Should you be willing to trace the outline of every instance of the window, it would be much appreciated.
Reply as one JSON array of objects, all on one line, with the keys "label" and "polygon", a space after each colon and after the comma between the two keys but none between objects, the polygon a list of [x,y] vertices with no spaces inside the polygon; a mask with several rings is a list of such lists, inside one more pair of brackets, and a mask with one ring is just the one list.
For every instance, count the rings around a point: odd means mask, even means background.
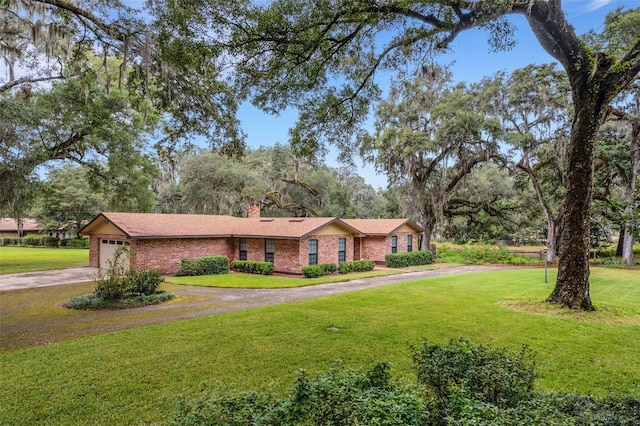
[{"label": "window", "polygon": [[412,235],[408,235],[407,238],[407,252],[412,252],[413,248],[412,239]]},{"label": "window", "polygon": [[245,238],[239,238],[239,260],[247,260],[247,239]]},{"label": "window", "polygon": [[338,263],[341,263],[346,261],[346,239],[341,237],[338,241]]},{"label": "window", "polygon": [[312,239],[313,240],[309,240],[309,265],[316,265],[318,262],[318,240]]},{"label": "window", "polygon": [[265,261],[268,262],[274,263],[274,253],[275,249],[274,248],[274,240],[272,239],[265,239]]},{"label": "window", "polygon": [[397,253],[397,236],[392,236],[391,239],[391,252],[393,253]]}]

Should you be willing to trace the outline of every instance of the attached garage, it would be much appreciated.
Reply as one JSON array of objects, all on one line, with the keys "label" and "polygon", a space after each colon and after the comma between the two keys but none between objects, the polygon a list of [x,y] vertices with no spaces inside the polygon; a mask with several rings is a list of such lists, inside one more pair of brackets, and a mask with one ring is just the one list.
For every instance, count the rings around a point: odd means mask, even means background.
[{"label": "attached garage", "polygon": [[125,271],[128,271],[130,266],[129,247],[129,241],[102,239],[100,240],[99,255],[99,267],[102,269],[109,269],[109,263],[114,261],[117,250],[124,248],[124,249],[119,259],[118,259]]}]

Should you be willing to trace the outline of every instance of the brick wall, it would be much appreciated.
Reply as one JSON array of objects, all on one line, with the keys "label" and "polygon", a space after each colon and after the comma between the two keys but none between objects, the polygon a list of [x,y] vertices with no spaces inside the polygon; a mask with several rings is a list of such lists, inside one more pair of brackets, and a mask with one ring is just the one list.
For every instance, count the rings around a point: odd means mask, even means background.
[{"label": "brick wall", "polygon": [[[213,239],[200,238],[196,239],[165,239],[131,240],[131,268],[141,268],[160,269],[164,273],[171,274],[177,272],[182,258],[196,258],[211,255],[225,255],[232,261],[239,258],[239,238],[219,238]],[[346,238],[346,262],[361,258],[358,247],[360,239],[348,234],[343,235],[313,235],[300,241],[278,239],[274,239],[274,268],[276,272],[300,274],[302,266],[308,265],[308,239],[318,239],[318,263],[338,263],[338,238]],[[384,262],[384,255],[391,252],[391,237],[364,237],[362,241],[362,258]],[[265,261],[265,238],[247,238],[247,261]],[[90,242],[90,266],[99,267],[99,245],[101,239],[110,239],[123,240],[123,235],[92,235]],[[398,252],[406,252],[406,234],[398,234]],[[417,236],[414,235],[414,250],[417,249]]]},{"label": "brick wall", "polygon": [[375,260],[377,263],[384,262],[384,258],[385,254],[391,252],[391,241],[390,237],[384,236],[368,236],[363,238],[362,239],[362,258],[364,259]]},{"label": "brick wall", "polygon": [[[376,263],[384,263],[386,254],[391,253],[391,249],[392,243],[391,239],[392,235],[386,236],[369,236],[362,238],[362,254],[364,259],[370,259],[376,261]],[[407,252],[408,235],[412,235],[413,239],[412,244],[412,251],[418,251],[418,234],[414,233],[398,233],[394,234],[397,238],[397,253],[402,253]],[[355,256],[358,256],[358,251]]]},{"label": "brick wall", "polygon": [[296,274],[301,274],[300,253],[302,250],[299,249],[306,247],[297,240],[275,240],[274,267],[274,271]]},{"label": "brick wall", "polygon": [[[353,236],[346,234],[344,235],[313,235],[300,241],[296,240],[292,240],[274,239],[274,271],[279,272],[297,274],[301,274],[301,268],[309,264],[308,243],[309,239],[318,239],[318,263],[338,263],[338,238],[346,238],[346,261],[350,261],[354,260],[353,253],[354,242]],[[247,238],[247,260],[254,261],[265,261],[265,239],[261,238]],[[233,259],[237,259],[237,242],[234,243],[235,248]]]},{"label": "brick wall", "polygon": [[132,262],[132,268],[139,268],[144,267],[152,269],[161,269],[163,273],[170,274],[175,273],[179,268],[181,259],[186,258],[196,258],[213,255],[223,255],[232,259],[234,255],[232,242],[224,238],[198,238],[196,239],[167,239],[135,240],[131,242]]},{"label": "brick wall", "polygon": [[318,263],[333,263],[337,264],[339,259],[338,253],[339,241],[340,238],[344,238],[346,241],[345,262],[349,262],[354,260],[354,237],[348,233],[343,235],[312,235],[301,241],[300,260],[299,259],[300,268],[309,264],[309,252],[308,248],[309,244],[309,240],[313,239],[318,240]]}]

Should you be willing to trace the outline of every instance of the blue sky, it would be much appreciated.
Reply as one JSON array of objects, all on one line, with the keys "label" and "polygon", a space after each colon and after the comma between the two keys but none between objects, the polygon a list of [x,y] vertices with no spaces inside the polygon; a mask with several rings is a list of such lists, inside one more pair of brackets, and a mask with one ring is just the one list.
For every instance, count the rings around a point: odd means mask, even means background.
[{"label": "blue sky", "polygon": [[[490,52],[485,31],[473,30],[462,33],[452,44],[452,52],[440,57],[441,63],[452,63],[453,78],[458,81],[476,82],[501,70],[512,70],[533,63],[539,64],[553,62],[553,58],[542,49],[533,35],[524,17],[514,16],[511,21],[517,26],[516,39],[518,44],[513,50],[506,52]],[[244,130],[247,134],[247,144],[251,147],[270,146],[278,142],[286,144],[288,140],[288,129],[293,126],[296,120],[295,111],[288,110],[277,116],[267,115],[246,104],[241,106],[239,116]],[[569,20],[578,34],[582,34],[593,28],[598,32],[602,31],[604,19],[607,13],[621,6],[628,9],[640,7],[640,0],[564,0],[563,7]],[[371,166],[360,166],[358,172],[370,184],[376,188],[386,187],[386,178],[382,175],[377,175]],[[338,166],[330,155],[326,161],[329,166]]]}]

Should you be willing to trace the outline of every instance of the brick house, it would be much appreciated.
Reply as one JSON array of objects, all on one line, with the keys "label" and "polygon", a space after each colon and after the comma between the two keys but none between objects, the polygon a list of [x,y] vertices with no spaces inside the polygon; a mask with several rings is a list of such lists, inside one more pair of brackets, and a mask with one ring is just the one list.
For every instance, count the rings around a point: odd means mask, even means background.
[{"label": "brick house", "polygon": [[22,228],[21,233],[19,236],[18,225],[16,219],[12,218],[0,218],[0,237],[9,237],[13,238],[22,237],[29,235],[37,235],[42,233],[41,228],[36,220],[27,218],[22,219]]},{"label": "brick house", "polygon": [[[90,267],[106,267],[118,247],[129,246],[131,268],[145,267],[159,269],[168,274],[177,272],[182,258],[194,258],[210,255],[225,255],[231,260],[272,261],[276,272],[299,274],[304,265],[322,263],[336,263],[363,258],[384,262],[384,254],[393,251],[391,234],[387,239],[381,237],[383,230],[391,230],[397,233],[395,241],[406,241],[412,230],[411,239],[416,240],[421,228],[406,219],[399,219],[388,223],[383,219],[384,227],[371,238],[346,220],[335,218],[299,218],[291,217],[273,218],[259,217],[255,210],[250,210],[250,217],[244,218],[222,215],[205,215],[103,212],[95,218],[80,231],[81,235],[90,237]],[[379,220],[371,220],[368,226],[373,230],[373,223]],[[397,251],[407,251],[405,246]],[[372,243],[376,247],[369,247],[368,242]]]},{"label": "brick house", "polygon": [[360,254],[359,258],[375,260],[379,264],[384,264],[385,254],[392,253],[399,253],[415,251],[419,250],[419,235],[424,231],[421,227],[408,219],[342,219],[345,223],[360,231],[366,237],[355,240],[355,252]]}]

